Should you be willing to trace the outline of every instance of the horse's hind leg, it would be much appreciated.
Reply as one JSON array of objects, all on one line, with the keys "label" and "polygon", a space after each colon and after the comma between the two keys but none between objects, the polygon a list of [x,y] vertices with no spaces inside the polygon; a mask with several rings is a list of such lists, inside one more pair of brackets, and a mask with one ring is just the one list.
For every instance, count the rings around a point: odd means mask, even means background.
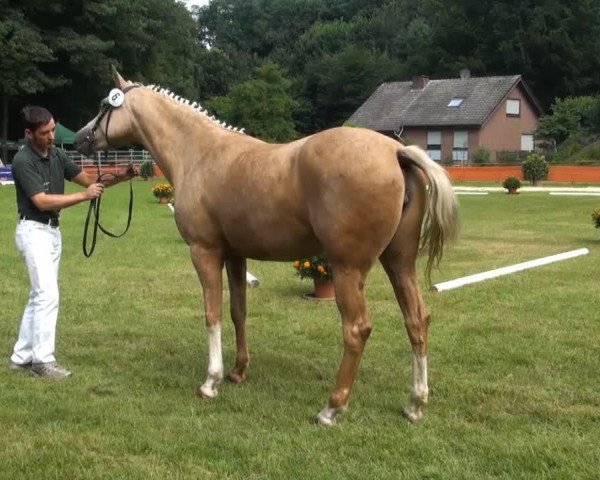
[{"label": "horse's hind leg", "polygon": [[338,412],[346,408],[352,387],[354,383],[365,345],[371,331],[371,324],[367,315],[364,288],[365,274],[354,268],[348,268],[338,264],[333,264],[335,292],[337,305],[341,314],[344,346],[344,354],[337,375],[336,384],[326,407],[318,414],[317,419],[320,424],[333,425]]},{"label": "horse's hind leg", "polygon": [[403,314],[406,328],[412,347],[412,374],[413,378],[408,403],[403,413],[412,422],[419,421],[423,414],[423,408],[426,404],[428,399],[427,364],[429,313],[423,301],[418,282],[416,263],[422,221],[425,209],[425,189],[420,179],[409,170],[405,174],[410,200],[405,207],[398,229],[389,245],[379,258],[392,284],[396,298]]},{"label": "horse's hind leg", "polygon": [[235,383],[240,383],[244,381],[246,377],[246,372],[249,362],[249,357],[245,325],[246,321],[246,259],[240,258],[226,260],[225,264],[227,271],[230,294],[230,313],[235,329],[237,353],[235,365],[227,377]]},{"label": "horse's hind leg", "polygon": [[404,317],[406,329],[412,346],[412,383],[408,403],[403,412],[406,417],[412,422],[420,420],[423,414],[423,407],[427,404],[428,396],[427,369],[427,343],[429,320],[429,314],[422,299],[414,266],[404,265],[401,259],[392,260],[382,258],[382,263],[393,286],[394,291]]}]

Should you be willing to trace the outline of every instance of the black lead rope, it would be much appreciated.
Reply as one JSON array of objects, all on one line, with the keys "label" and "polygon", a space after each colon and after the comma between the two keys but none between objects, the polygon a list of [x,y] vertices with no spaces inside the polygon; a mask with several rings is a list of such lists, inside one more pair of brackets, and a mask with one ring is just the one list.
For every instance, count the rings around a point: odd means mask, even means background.
[{"label": "black lead rope", "polygon": [[[89,207],[84,227],[83,242],[82,246],[84,255],[88,258],[92,255],[95,249],[97,238],[98,228],[105,234],[113,238],[120,238],[126,234],[130,226],[132,218],[133,202],[133,196],[132,179],[129,179],[129,185],[130,195],[129,200],[127,224],[123,232],[119,234],[114,234],[103,227],[100,222],[100,214],[101,196],[90,200]],[[88,235],[92,212],[94,215],[94,219],[91,242],[91,245],[88,250]],[[104,177],[111,176],[118,179],[118,176],[112,173],[98,174],[97,182],[100,184]]]},{"label": "black lead rope", "polygon": [[[90,203],[84,227],[83,242],[82,248],[84,255],[89,259],[95,250],[98,228],[105,234],[113,238],[120,238],[126,234],[130,226],[132,217],[133,203],[133,196],[132,179],[129,180],[130,193],[127,224],[124,230],[121,234],[113,234],[103,227],[100,222],[100,214],[101,196],[90,200]],[[105,131],[107,145],[110,146],[110,142],[108,136],[108,129],[113,108],[120,106],[124,100],[117,104],[113,103],[107,98],[101,102],[100,112],[90,132],[85,139],[92,145],[94,141],[94,135],[104,116],[107,116]],[[139,86],[139,84],[134,84],[127,87],[121,91],[114,88],[110,95],[114,93],[113,101],[120,95],[122,99],[126,92]],[[118,176],[112,173],[107,173],[101,174],[100,169],[100,165],[98,164],[98,170],[97,183],[101,183],[104,177],[111,176],[118,180]],[[94,222],[92,234],[91,245],[88,250],[88,235],[92,212],[94,213]],[[105,149],[105,160],[108,156],[108,151]]]}]

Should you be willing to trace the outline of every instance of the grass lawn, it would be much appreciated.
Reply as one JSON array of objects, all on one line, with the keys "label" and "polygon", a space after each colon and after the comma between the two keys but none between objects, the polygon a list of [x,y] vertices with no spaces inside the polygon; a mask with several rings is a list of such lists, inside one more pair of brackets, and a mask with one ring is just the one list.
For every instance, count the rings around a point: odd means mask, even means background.
[{"label": "grass lawn", "polygon": [[[420,425],[411,425],[401,417],[410,382],[410,348],[393,294],[380,265],[369,276],[367,289],[373,328],[348,410],[334,429],[315,425],[311,420],[327,401],[341,356],[340,322],[334,304],[303,300],[311,285],[296,278],[292,264],[248,262],[250,271],[261,280],[261,287],[249,290],[248,327],[252,358],[248,380],[242,385],[223,384],[215,401],[201,401],[194,396],[194,387],[205,380],[207,357],[201,291],[184,242],[179,238],[169,208],[157,204],[151,193],[152,182],[135,181],[134,220],[130,232],[119,241],[100,236],[95,255],[87,260],[80,251],[87,204],[65,210],[62,215],[63,249],[57,356],[75,375],[66,381],[48,382],[0,367],[0,479],[451,479],[597,479],[600,462],[600,294],[599,270],[600,232],[592,227],[590,213],[600,206],[598,197],[559,197],[546,194],[461,196],[462,235],[432,279],[437,282],[587,246],[589,255],[446,292],[423,294],[433,316],[430,332],[430,404]],[[27,275],[13,243],[16,212],[13,187],[0,187],[0,270],[1,274],[0,351],[7,362],[28,293]],[[102,205],[106,227],[119,231],[125,223],[128,188],[122,184],[106,192]],[[223,347],[227,368],[232,366],[235,354],[232,322],[224,318]]]}]

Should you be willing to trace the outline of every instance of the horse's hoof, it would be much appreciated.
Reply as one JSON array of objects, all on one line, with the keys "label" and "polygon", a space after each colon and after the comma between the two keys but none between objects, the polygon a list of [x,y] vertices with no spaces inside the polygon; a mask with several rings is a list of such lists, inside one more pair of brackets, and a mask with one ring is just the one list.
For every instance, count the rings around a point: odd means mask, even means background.
[{"label": "horse's hoof", "polygon": [[328,426],[330,427],[336,425],[336,413],[337,413],[335,409],[328,407],[326,407],[317,415],[316,420],[318,424]]},{"label": "horse's hoof", "polygon": [[239,384],[245,381],[246,377],[246,373],[240,373],[233,371],[231,371],[228,375],[228,379],[232,382],[236,384]]},{"label": "horse's hoof", "polygon": [[218,394],[218,392],[216,389],[212,389],[204,385],[200,385],[202,386],[197,387],[195,392],[197,397],[202,399],[207,400],[215,398]]},{"label": "horse's hoof", "polygon": [[423,415],[423,414],[422,410],[416,409],[409,409],[408,407],[404,409],[402,413],[404,417],[412,423],[417,423],[422,419]]}]

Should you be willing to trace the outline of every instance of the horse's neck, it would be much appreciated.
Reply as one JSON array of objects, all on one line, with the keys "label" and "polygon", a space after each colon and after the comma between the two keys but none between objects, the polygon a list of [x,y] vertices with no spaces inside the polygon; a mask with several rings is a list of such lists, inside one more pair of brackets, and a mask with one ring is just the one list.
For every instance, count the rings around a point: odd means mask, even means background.
[{"label": "horse's neck", "polygon": [[175,103],[166,97],[147,92],[145,96],[136,103],[134,108],[135,126],[137,140],[148,150],[166,177],[174,184],[185,175],[185,159],[197,158],[202,151],[209,145],[218,127],[186,107]]}]

